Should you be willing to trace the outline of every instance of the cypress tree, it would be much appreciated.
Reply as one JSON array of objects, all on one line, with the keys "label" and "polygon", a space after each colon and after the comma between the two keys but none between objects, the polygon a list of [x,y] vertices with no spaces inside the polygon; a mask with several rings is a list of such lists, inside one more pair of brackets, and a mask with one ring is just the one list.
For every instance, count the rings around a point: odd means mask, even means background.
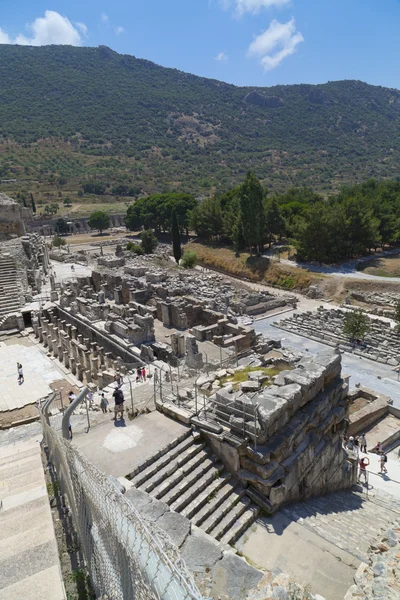
[{"label": "cypress tree", "polygon": [[182,255],[181,244],[181,240],[179,226],[175,209],[172,209],[172,236],[173,254],[175,259],[178,265]]},{"label": "cypress tree", "polygon": [[32,192],[30,195],[31,199],[31,204],[33,213],[36,213],[36,207],[34,199]]},{"label": "cypress tree", "polygon": [[27,204],[25,196],[24,196],[23,200],[23,204],[24,208],[27,208]]}]

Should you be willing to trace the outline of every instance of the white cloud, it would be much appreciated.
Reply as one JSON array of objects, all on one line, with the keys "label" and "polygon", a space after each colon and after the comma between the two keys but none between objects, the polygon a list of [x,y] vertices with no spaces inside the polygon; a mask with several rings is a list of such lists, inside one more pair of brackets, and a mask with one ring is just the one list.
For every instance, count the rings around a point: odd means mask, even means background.
[{"label": "white cloud", "polygon": [[226,10],[234,6],[237,16],[241,16],[246,13],[250,13],[255,14],[259,13],[261,10],[266,9],[273,7],[279,8],[290,4],[291,0],[220,0],[220,3],[225,10]]},{"label": "white cloud", "polygon": [[293,18],[286,23],[281,23],[274,19],[270,24],[269,28],[254,39],[250,45],[248,51],[248,56],[254,56],[261,57],[260,63],[266,71],[276,68],[281,63],[283,59],[295,52],[298,44],[304,41],[302,34],[296,31],[295,19]]},{"label": "white cloud", "polygon": [[54,11],[46,10],[43,18],[39,17],[32,23],[25,26],[31,32],[31,36],[26,36],[22,34],[18,34],[15,38],[11,38],[6,32],[0,29],[0,43],[39,46],[52,44],[69,45],[78,46],[82,43],[81,34],[86,34],[87,28],[85,24],[77,23],[75,28],[66,16],[65,17]]},{"label": "white cloud", "polygon": [[79,31],[85,36],[87,35],[88,28],[87,27],[84,23],[80,22],[75,22],[75,24]]},{"label": "white cloud", "polygon": [[114,31],[117,36],[125,32],[125,31],[124,27],[120,26],[116,26],[114,29]]},{"label": "white cloud", "polygon": [[100,17],[102,22],[104,23],[108,22],[109,18],[108,15],[103,12]]},{"label": "white cloud", "polygon": [[228,58],[227,54],[223,51],[222,51],[215,56],[215,60],[218,61],[226,61]]}]

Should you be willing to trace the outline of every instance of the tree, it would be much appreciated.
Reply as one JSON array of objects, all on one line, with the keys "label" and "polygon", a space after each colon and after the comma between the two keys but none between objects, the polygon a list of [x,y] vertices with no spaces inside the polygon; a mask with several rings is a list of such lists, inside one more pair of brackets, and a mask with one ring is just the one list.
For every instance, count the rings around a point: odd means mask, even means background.
[{"label": "tree", "polygon": [[63,202],[64,206],[70,206],[72,205],[72,201],[70,197],[66,196],[68,197],[65,197]]},{"label": "tree", "polygon": [[206,199],[195,207],[190,214],[190,227],[201,237],[208,239],[217,237],[221,235],[223,230],[223,220],[220,202],[218,198],[212,197]]},{"label": "tree", "polygon": [[182,255],[181,244],[181,240],[179,226],[177,217],[175,209],[173,209],[171,218],[172,226],[172,236],[173,254],[175,259],[178,265]]},{"label": "tree", "polygon": [[281,238],[285,231],[285,222],[283,217],[276,197],[274,196],[271,198],[267,198],[264,203],[265,221],[265,231],[267,240],[270,246],[271,244],[273,235],[279,236]]},{"label": "tree", "polygon": [[58,248],[59,248],[66,245],[66,241],[65,239],[58,236],[55,236],[52,241],[52,246]]},{"label": "tree", "polygon": [[252,247],[256,246],[258,251],[264,240],[264,219],[263,196],[263,190],[259,181],[253,172],[249,171],[243,183],[240,187],[239,198],[240,196],[240,208],[243,233],[246,243],[249,247],[251,255]]},{"label": "tree", "polygon": [[32,193],[30,194],[32,210],[35,215],[36,212],[36,207],[34,198]]},{"label": "tree", "polygon": [[94,211],[90,216],[88,220],[89,226],[93,229],[98,229],[102,234],[102,231],[109,228],[110,224],[110,219],[108,214],[103,211]]},{"label": "tree", "polygon": [[142,246],[143,249],[145,254],[152,254],[154,251],[158,243],[158,241],[153,231],[154,230],[149,229],[148,230],[144,230],[141,234],[141,238]]},{"label": "tree", "polygon": [[27,203],[25,195],[23,198],[23,204],[24,208],[28,208]]},{"label": "tree", "polygon": [[68,224],[66,220],[62,218],[60,218],[56,221],[55,225],[55,229],[56,233],[60,235],[64,235],[68,233],[69,232],[69,228]]},{"label": "tree", "polygon": [[343,334],[348,335],[351,340],[358,339],[363,339],[365,335],[369,330],[368,317],[361,309],[353,310],[346,313],[344,319]]}]

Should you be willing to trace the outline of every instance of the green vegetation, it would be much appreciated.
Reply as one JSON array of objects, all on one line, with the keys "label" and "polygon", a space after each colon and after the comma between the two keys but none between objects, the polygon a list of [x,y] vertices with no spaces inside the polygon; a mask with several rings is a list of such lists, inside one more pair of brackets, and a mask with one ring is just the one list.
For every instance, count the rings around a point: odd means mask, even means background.
[{"label": "green vegetation", "polygon": [[191,250],[186,250],[183,254],[182,260],[181,261],[181,265],[185,268],[192,268],[196,265],[197,261],[197,253]]},{"label": "green vegetation", "polygon": [[158,234],[162,232],[170,232],[172,227],[172,211],[174,210],[179,222],[180,228],[188,233],[190,211],[198,204],[192,195],[183,193],[166,193],[164,194],[155,194],[138,199],[135,203],[129,206],[125,220],[126,226],[132,231],[136,231],[142,228],[149,229],[154,229]]},{"label": "green vegetation", "polygon": [[249,374],[257,371],[261,372],[263,376],[266,376],[270,379],[266,379],[262,384],[262,388],[272,384],[272,378],[280,372],[283,368],[275,367],[245,367],[245,368],[235,372],[233,375],[228,375],[225,377],[221,378],[220,382],[221,386],[227,383],[232,383],[234,388],[238,388],[240,383],[245,382],[249,380]]},{"label": "green vegetation", "polygon": [[349,336],[350,340],[362,340],[369,329],[368,318],[366,314],[360,309],[352,310],[346,313],[344,317],[344,321],[343,332],[345,335]]},{"label": "green vegetation", "polygon": [[249,88],[239,87],[161,67],[148,61],[117,53],[104,46],[96,48],[60,46],[31,47],[3,44],[0,48],[1,79],[0,112],[2,143],[1,179],[14,179],[34,182],[35,197],[47,192],[46,185],[69,195],[86,194],[82,186],[93,183],[105,187],[105,193],[95,194],[136,198],[144,192],[148,193],[181,190],[199,194],[220,193],[238,184],[248,170],[256,168],[262,184],[281,193],[292,186],[312,185],[326,195],[343,184],[362,181],[368,177],[395,177],[399,175],[400,141],[400,93],[396,90],[373,86],[357,81],[341,81],[318,85],[281,85],[268,88]]},{"label": "green vegetation", "polygon": [[98,229],[101,235],[104,230],[109,228],[110,224],[110,219],[108,214],[103,211],[98,210],[93,212],[89,217],[88,222],[89,226],[93,229]]},{"label": "green vegetation", "polygon": [[135,253],[139,255],[143,255],[144,253],[144,251],[141,244],[136,244],[132,242],[128,242],[127,245],[127,250],[128,250],[133,253]]},{"label": "green vegetation", "polygon": [[178,265],[182,255],[180,232],[178,220],[175,207],[172,209],[171,220],[171,228],[172,238],[173,254],[176,262]]},{"label": "green vegetation", "polygon": [[158,243],[158,241],[154,233],[151,229],[146,229],[148,230],[144,230],[141,234],[141,242],[142,248],[145,254],[150,254],[154,253],[154,251]]},{"label": "green vegetation", "polygon": [[66,239],[58,236],[55,236],[52,241],[52,246],[57,248],[61,248],[61,247],[66,245]]},{"label": "green vegetation", "polygon": [[56,220],[55,227],[55,231],[60,235],[64,235],[68,233],[69,231],[69,227],[67,221],[64,219],[60,218]]},{"label": "green vegetation", "polygon": [[[236,252],[247,246],[251,255],[254,248],[259,254],[267,243],[271,245],[276,239],[286,237],[296,247],[298,258],[329,263],[356,257],[388,245],[398,245],[400,241],[400,182],[394,181],[378,182],[372,179],[363,184],[342,188],[340,192],[325,199],[310,188],[292,188],[284,193],[270,193],[262,188],[254,173],[249,172],[241,185],[224,194],[215,196],[199,204],[190,214],[190,221],[197,234],[207,240],[230,240]],[[292,288],[291,280],[283,287]]]}]

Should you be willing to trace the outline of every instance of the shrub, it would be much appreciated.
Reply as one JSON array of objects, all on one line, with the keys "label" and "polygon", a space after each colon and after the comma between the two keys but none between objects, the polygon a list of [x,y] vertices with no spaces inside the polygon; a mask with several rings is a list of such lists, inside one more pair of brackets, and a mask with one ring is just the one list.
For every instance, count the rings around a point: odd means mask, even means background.
[{"label": "shrub", "polygon": [[181,260],[181,265],[185,268],[193,268],[195,265],[197,261],[197,253],[191,250],[186,250],[188,251],[185,251]]},{"label": "shrub", "polygon": [[66,245],[66,241],[65,239],[58,236],[55,236],[52,241],[52,245],[53,247],[57,247],[59,248]]},{"label": "shrub", "polygon": [[151,229],[147,229],[142,232],[141,235],[142,247],[145,253],[148,254],[152,254],[154,251],[158,243],[158,241],[154,233]]},{"label": "shrub", "polygon": [[144,251],[141,245],[132,242],[128,242],[127,246],[127,250],[128,250],[133,253],[135,253],[139,255],[143,255],[144,253]]}]

